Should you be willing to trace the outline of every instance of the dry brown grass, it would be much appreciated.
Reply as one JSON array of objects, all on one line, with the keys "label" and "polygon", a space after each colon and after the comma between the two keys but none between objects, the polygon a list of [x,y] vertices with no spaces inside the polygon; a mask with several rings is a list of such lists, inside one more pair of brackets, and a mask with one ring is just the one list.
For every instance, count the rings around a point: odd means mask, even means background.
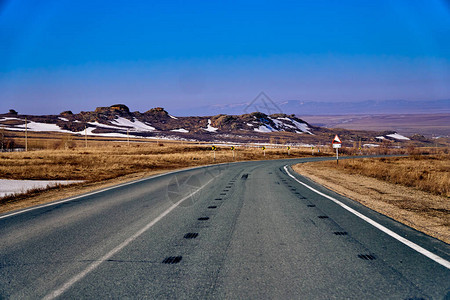
[{"label": "dry brown grass", "polygon": [[295,171],[317,182],[370,208],[418,230],[450,244],[450,201],[448,196],[449,186],[449,155],[438,155],[436,156],[422,156],[376,159],[350,160],[340,160],[338,167],[335,162],[323,162],[300,164],[293,167]]},{"label": "dry brown grass", "polygon": [[[210,146],[167,144],[140,144],[129,146],[117,144],[116,145],[91,148],[78,148],[66,150],[46,150],[9,153],[0,153],[0,178],[15,179],[68,180],[83,180],[91,182],[114,178],[128,174],[145,171],[160,170],[169,170],[178,168],[239,160],[251,160],[284,158],[288,157],[285,149],[267,149],[265,158],[262,150],[258,148],[236,148],[234,160],[231,151],[228,147],[217,148],[215,161]],[[308,151],[303,149],[291,149],[291,157],[298,157],[305,156]]]},{"label": "dry brown grass", "polygon": [[[113,184],[120,182],[147,176],[165,171],[216,163],[247,160],[255,160],[303,157],[311,154],[308,148],[292,148],[288,157],[286,148],[267,148],[265,157],[261,148],[236,147],[234,159],[230,147],[218,147],[215,161],[210,145],[185,144],[169,142],[133,143],[129,146],[122,142],[95,142],[90,141],[89,148],[80,147],[69,149],[46,150],[0,153],[0,178],[5,179],[36,180],[84,180],[84,184],[75,184],[78,194],[86,192],[85,186],[93,187],[108,181]],[[49,190],[35,190],[23,195],[15,195],[0,199],[0,212],[7,211],[57,199],[56,193],[60,193],[60,198],[77,195],[72,186],[62,186]],[[46,200],[39,196],[44,193],[55,195]],[[69,195],[65,192],[73,190]]]},{"label": "dry brown grass", "polygon": [[415,155],[408,157],[378,158],[350,160],[340,160],[339,165],[334,162],[322,162],[323,165],[334,170],[339,170],[349,174],[357,174],[375,178],[389,182],[403,185],[409,187],[413,187],[423,191],[442,196],[450,197],[450,154],[442,154],[440,155],[431,155],[429,156]]}]

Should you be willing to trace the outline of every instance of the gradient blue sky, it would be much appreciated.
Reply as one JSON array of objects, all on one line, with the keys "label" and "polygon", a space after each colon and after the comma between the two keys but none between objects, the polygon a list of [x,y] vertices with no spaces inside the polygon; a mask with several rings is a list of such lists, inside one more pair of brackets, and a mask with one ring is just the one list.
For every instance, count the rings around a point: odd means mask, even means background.
[{"label": "gradient blue sky", "polygon": [[261,90],[275,100],[338,101],[386,100],[390,99],[423,100],[450,99],[450,6],[446,0],[342,1],[194,1],[104,1],[100,0],[80,1],[54,0],[39,1],[25,0],[0,0],[0,113],[14,107],[19,113],[36,114],[57,114],[64,110],[76,112],[119,103],[127,104],[131,110],[144,111],[152,107],[162,106],[169,110],[210,104],[250,102]]}]

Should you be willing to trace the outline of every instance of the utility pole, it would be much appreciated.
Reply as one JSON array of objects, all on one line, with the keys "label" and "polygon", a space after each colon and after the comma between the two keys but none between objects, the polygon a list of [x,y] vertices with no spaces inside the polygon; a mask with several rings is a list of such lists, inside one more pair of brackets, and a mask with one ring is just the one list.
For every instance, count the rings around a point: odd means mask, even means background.
[{"label": "utility pole", "polygon": [[87,148],[88,147],[87,142],[87,127],[85,124],[85,147]]},{"label": "utility pole", "polygon": [[4,136],[4,128],[2,125],[1,129],[0,134],[1,132],[1,149],[0,151],[3,152],[4,150],[4,142],[5,144],[4,139],[5,141]]},{"label": "utility pole", "polygon": [[27,130],[28,132],[27,127],[27,119],[25,116],[25,150],[27,153],[28,149],[28,134]]}]

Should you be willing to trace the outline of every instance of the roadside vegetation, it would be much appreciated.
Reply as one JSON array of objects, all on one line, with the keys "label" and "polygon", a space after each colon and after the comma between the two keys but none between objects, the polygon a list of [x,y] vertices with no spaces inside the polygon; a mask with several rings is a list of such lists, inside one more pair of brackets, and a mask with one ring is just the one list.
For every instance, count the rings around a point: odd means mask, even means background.
[{"label": "roadside vegetation", "polygon": [[446,197],[450,197],[450,155],[442,153],[435,155],[414,155],[407,157],[376,158],[354,159],[339,160],[339,166],[333,161],[321,162],[318,163],[328,168],[332,169],[332,172],[343,172],[347,174],[355,174],[367,176],[388,182],[416,188],[423,191],[437,195]]},{"label": "roadside vegetation", "polygon": [[167,170],[216,163],[249,160],[302,157],[311,154],[308,149],[291,149],[289,157],[285,147],[275,148],[267,148],[264,153],[260,147],[252,148],[236,147],[234,155],[230,147],[217,147],[215,158],[210,146],[205,145],[164,143],[147,143],[127,145],[123,143],[117,143],[105,146],[98,145],[94,147],[63,150],[45,150],[21,152],[0,153],[0,178],[11,179],[50,180],[82,180],[90,182],[96,182],[138,172],[158,170]]},{"label": "roadside vegetation", "polygon": [[450,244],[450,155],[443,151],[439,154],[429,155],[419,155],[416,149],[415,154],[407,157],[352,159],[340,160],[338,165],[333,161],[298,164],[293,167],[295,171],[338,193],[354,200],[374,210],[409,226]]}]

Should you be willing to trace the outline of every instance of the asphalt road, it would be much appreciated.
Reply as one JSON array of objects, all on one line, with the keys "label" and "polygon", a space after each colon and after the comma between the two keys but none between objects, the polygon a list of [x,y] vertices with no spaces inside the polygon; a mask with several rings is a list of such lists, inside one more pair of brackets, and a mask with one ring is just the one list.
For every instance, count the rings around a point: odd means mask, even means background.
[{"label": "asphalt road", "polygon": [[[247,162],[199,168],[155,177],[12,215],[0,215],[0,298],[13,299],[59,298],[76,299],[120,298],[247,299],[440,299],[450,298],[450,246],[407,227],[323,188],[297,175],[291,177],[292,169],[283,167],[302,160]],[[300,181],[332,198],[327,198],[305,186]],[[379,228],[393,232],[396,238]],[[415,248],[425,249],[425,255]]]}]

